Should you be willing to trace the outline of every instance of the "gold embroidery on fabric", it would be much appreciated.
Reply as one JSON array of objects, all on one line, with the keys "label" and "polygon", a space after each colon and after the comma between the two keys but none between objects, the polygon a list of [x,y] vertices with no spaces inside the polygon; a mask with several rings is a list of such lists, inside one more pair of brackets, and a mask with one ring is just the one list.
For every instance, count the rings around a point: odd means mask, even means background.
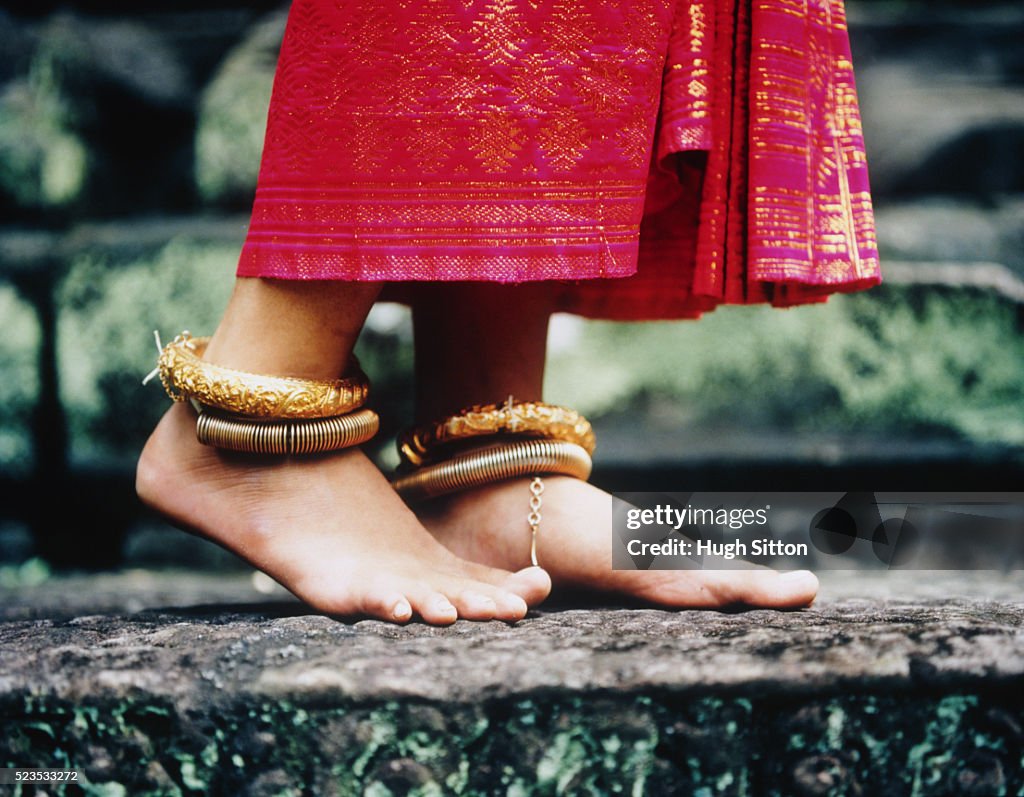
[{"label": "gold embroidery on fabric", "polygon": [[510,71],[514,79],[510,92],[519,102],[536,113],[546,107],[550,107],[552,101],[559,95],[560,83],[554,64],[548,54],[532,53],[523,56]]},{"label": "gold embroidery on fabric", "polygon": [[[284,58],[279,82],[297,98],[274,121],[267,145],[286,154],[292,172],[307,172],[312,152],[335,151],[339,155],[321,167],[330,175],[393,173],[468,174],[467,153],[487,171],[530,180],[547,168],[561,171],[573,168],[597,142],[602,147],[591,168],[592,174],[615,173],[612,146],[624,153],[632,166],[640,165],[650,135],[649,118],[658,100],[659,82],[649,77],[662,52],[671,3],[661,0],[647,8],[626,10],[612,2],[607,13],[594,14],[571,0],[496,0],[464,4],[466,13],[453,6],[354,5],[350,14],[337,15],[330,24],[320,18],[314,0],[297,0],[294,5],[293,45],[307,54],[303,59]],[[395,51],[393,42],[404,37],[416,47],[416,53]],[[334,109],[327,124],[321,120],[323,108]],[[510,96],[518,107],[506,110]],[[352,93],[353,84],[367,90]]]},{"label": "gold embroidery on fabric", "polygon": [[572,87],[582,101],[592,109],[599,118],[617,114],[629,106],[633,80],[627,67],[625,55],[619,53],[609,53],[597,58],[592,57],[581,61],[578,67],[578,76]]},{"label": "gold embroidery on fabric", "polygon": [[703,51],[707,35],[707,23],[704,5],[698,2],[691,2],[688,9],[689,23],[689,44],[691,51],[695,53]]},{"label": "gold embroidery on fabric", "polygon": [[[779,64],[770,75],[758,70],[760,88],[753,92],[755,106],[772,110],[752,117],[753,159],[774,161],[776,170],[791,162],[796,173],[805,172],[811,180],[806,187],[788,189],[778,185],[756,187],[750,201],[750,225],[759,242],[754,274],[770,281],[772,273],[785,273],[790,280],[811,277],[817,282],[837,283],[876,275],[878,267],[870,196],[864,186],[864,162],[862,133],[849,58],[836,50],[837,33],[846,34],[841,0],[775,0],[762,12],[797,18],[809,33],[801,46],[769,40],[759,42],[759,47]],[[814,141],[807,141],[807,130],[813,131]],[[755,61],[753,70],[761,69]]]},{"label": "gold embroidery on fabric", "polygon": [[404,132],[403,137],[408,152],[413,153],[423,171],[429,174],[442,172],[453,149],[454,128],[443,116],[439,118],[421,118],[409,120],[410,124]]},{"label": "gold embroidery on fabric", "polygon": [[580,124],[574,109],[563,108],[545,118],[537,133],[538,145],[546,156],[548,163],[556,169],[571,169],[583,155],[590,142],[590,131],[584,126]]},{"label": "gold embroidery on fabric", "polygon": [[469,143],[469,147],[487,170],[493,172],[499,172],[507,169],[522,149],[525,135],[521,120],[497,110],[483,115],[476,123],[476,135]]},{"label": "gold embroidery on fabric", "polygon": [[545,32],[546,45],[564,64],[573,65],[586,52],[592,48],[595,38],[595,27],[597,23],[589,13],[572,0],[556,0],[551,12],[550,25]]},{"label": "gold embroidery on fabric", "polygon": [[352,157],[352,166],[354,170],[366,173],[373,173],[388,164],[396,171],[401,171],[401,165],[394,163],[390,151],[393,144],[394,132],[388,122],[388,117],[368,113],[354,115],[351,122],[354,132],[360,142],[360,146],[354,149]]},{"label": "gold embroidery on fabric", "polygon": [[642,107],[634,105],[627,116],[625,124],[617,130],[615,140],[618,147],[624,159],[632,166],[638,168],[644,164],[649,154],[650,143],[646,128],[648,123],[647,110]]},{"label": "gold embroidery on fabric", "polygon": [[411,23],[409,41],[420,54],[441,54],[458,44],[459,39],[453,34],[459,30],[459,22],[453,13],[440,8],[435,4],[427,4],[417,15]]},{"label": "gold embroidery on fabric", "polygon": [[621,35],[624,35],[625,42],[638,53],[648,56],[656,52],[664,30],[659,23],[656,14],[651,10],[635,8],[624,14],[622,21]]},{"label": "gold embroidery on fabric", "polygon": [[472,23],[478,35],[471,40],[478,46],[485,60],[492,64],[501,64],[510,62],[518,56],[522,49],[525,30],[525,25],[516,7],[516,0],[494,0],[485,7],[478,19]]}]

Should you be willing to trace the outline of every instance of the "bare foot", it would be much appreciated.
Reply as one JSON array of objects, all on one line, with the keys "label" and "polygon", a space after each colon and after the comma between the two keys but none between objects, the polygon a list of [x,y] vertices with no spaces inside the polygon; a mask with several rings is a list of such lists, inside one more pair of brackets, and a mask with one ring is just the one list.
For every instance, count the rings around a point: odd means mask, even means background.
[{"label": "bare foot", "polygon": [[[737,605],[777,608],[798,608],[812,603],[818,588],[817,578],[807,570],[784,575],[766,568],[743,570],[619,571],[612,569],[611,496],[584,482],[568,477],[544,477],[545,487],[537,551],[538,561],[549,572],[556,589],[562,587],[614,593],[648,601],[657,605],[681,608],[712,608]],[[416,508],[421,521],[436,537],[458,556],[492,566],[514,569],[529,564],[530,535],[527,519],[530,479],[518,479],[428,501]]]},{"label": "bare foot", "polygon": [[318,610],[335,615],[367,615],[394,622],[405,622],[415,614],[431,624],[448,624],[459,618],[517,620],[549,593],[551,580],[543,570],[529,567],[515,573],[460,560],[433,539],[406,508],[377,469],[358,448],[310,458],[260,457],[225,452],[199,444],[195,438],[195,420],[190,407],[176,403],[165,415],[144,447],[137,470],[137,490],[141,499],[180,526],[211,539],[247,560]]}]

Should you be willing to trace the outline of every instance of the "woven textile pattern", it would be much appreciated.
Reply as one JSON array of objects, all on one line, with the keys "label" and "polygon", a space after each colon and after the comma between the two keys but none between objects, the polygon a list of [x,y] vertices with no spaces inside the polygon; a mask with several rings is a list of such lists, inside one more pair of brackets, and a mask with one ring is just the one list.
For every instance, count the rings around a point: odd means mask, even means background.
[{"label": "woven textile pattern", "polygon": [[254,211],[237,273],[241,276],[405,282],[430,280],[557,281],[562,310],[615,319],[691,317],[722,303],[801,304],[878,283],[879,271],[861,130],[843,9],[840,0],[489,0],[346,2],[294,0],[277,69]]}]

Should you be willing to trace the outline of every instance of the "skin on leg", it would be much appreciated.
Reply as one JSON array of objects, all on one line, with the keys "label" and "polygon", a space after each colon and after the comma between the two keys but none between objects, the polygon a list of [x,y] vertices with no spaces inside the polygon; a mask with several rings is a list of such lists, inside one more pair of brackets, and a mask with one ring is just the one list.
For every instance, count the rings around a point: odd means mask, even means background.
[{"label": "skin on leg", "polygon": [[[554,306],[555,283],[534,283],[512,286],[483,283],[433,284],[417,294],[413,309],[416,348],[417,420],[422,423],[443,417],[470,405],[502,402],[510,393],[518,400],[540,400],[543,381],[548,321]],[[769,569],[682,571],[614,571],[611,566],[611,496],[578,479],[546,476],[537,556],[558,588],[616,593],[671,607],[710,608],[731,605],[795,608],[809,604],[817,593],[818,580],[806,570],[783,575]],[[515,569],[529,564],[528,479],[516,479],[429,501],[415,507],[421,522],[458,556],[495,567]]]},{"label": "skin on leg", "polygon": [[[177,524],[221,544],[265,572],[317,609],[337,615],[366,614],[400,623],[416,615],[431,623],[446,624],[458,618],[516,620],[546,596],[551,584],[546,573],[535,567],[515,573],[461,560],[434,540],[397,496],[385,478],[358,448],[307,457],[249,455],[203,446],[195,438],[195,415],[189,406],[178,403],[165,414],[143,450],[137,472],[137,490],[141,498]],[[239,278],[228,307],[203,357],[213,362],[247,372],[332,380],[344,372],[360,329],[380,288],[378,284],[331,282],[299,282]]]},{"label": "skin on leg", "polygon": [[474,403],[501,403],[511,394],[518,400],[541,400],[548,325],[554,306],[551,285],[547,283],[504,285],[492,283],[430,283],[418,287],[413,305],[417,422],[429,422]]}]

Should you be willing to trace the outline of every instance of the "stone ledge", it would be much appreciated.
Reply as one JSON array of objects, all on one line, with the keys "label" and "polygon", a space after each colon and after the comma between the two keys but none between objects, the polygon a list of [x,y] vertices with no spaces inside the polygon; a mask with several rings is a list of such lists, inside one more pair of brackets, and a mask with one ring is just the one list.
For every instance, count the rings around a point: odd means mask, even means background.
[{"label": "stone ledge", "polygon": [[0,631],[0,763],[53,767],[61,762],[83,768],[93,794],[600,794],[618,791],[636,794],[896,795],[1009,794],[1024,788],[1024,609],[1017,576],[980,573],[824,573],[823,596],[814,608],[797,612],[689,612],[568,606],[544,609],[515,625],[461,622],[448,629],[343,621],[312,615],[295,600],[257,593],[249,577],[132,574],[65,578],[7,594]]},{"label": "stone ledge", "polygon": [[[173,585],[154,581],[104,597],[102,581],[94,583],[99,614],[80,585],[73,602],[46,606],[44,591],[62,592],[60,582],[36,588],[35,619],[17,619],[31,613],[32,598],[8,601],[0,637],[0,694],[25,693],[69,700],[145,695],[197,707],[230,693],[255,699],[284,698],[298,702],[424,699],[458,702],[514,697],[545,691],[640,693],[656,689],[679,694],[744,691],[767,695],[831,691],[848,687],[893,689],[946,687],[982,680],[988,686],[1023,682],[1024,676],[1024,600],[995,600],[1014,580],[970,574],[984,597],[956,597],[957,574],[824,574],[824,595],[813,608],[797,612],[749,611],[736,613],[642,609],[579,608],[541,609],[517,624],[460,622],[447,629],[415,623],[402,627],[371,620],[348,622],[314,614],[286,595],[270,601],[253,590],[248,579],[193,576],[178,582],[178,596],[199,598],[199,606],[151,606],[166,601]],[[930,597],[921,580],[946,585],[946,597]],[[904,598],[891,596],[895,581],[907,588]],[[119,612],[116,604],[141,606],[133,613]]]},{"label": "stone ledge", "polygon": [[423,699],[471,703],[482,699],[511,698],[552,690],[585,693],[635,694],[655,690],[676,693],[740,692],[767,695],[819,693],[847,689],[893,689],[951,687],[983,680],[987,686],[1020,683],[1024,672],[1024,608],[960,600],[939,605],[842,600],[800,613],[755,611],[738,614],[596,609],[540,612],[513,627],[497,623],[460,623],[446,630],[416,624],[400,628],[372,620],[346,624],[321,616],[298,614],[292,604],[259,604],[236,610],[194,609],[147,611],[131,617],[89,615],[62,622],[45,620],[8,623],[0,631],[0,693],[47,695],[70,701],[145,696],[195,708],[231,695],[254,699],[287,699],[297,704],[405,699]]}]

